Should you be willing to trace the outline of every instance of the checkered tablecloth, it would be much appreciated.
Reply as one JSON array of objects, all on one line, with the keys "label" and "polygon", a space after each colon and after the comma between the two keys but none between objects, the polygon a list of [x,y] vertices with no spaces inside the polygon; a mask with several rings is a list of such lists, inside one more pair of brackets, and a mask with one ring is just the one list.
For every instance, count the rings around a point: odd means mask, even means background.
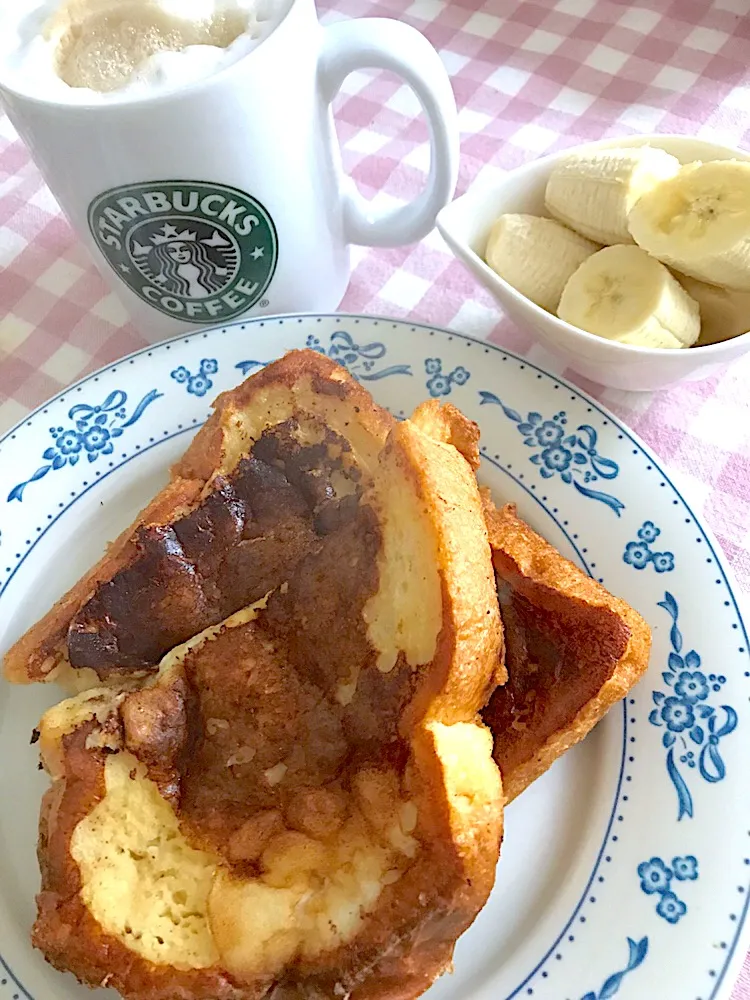
[{"label": "checkered tablecloth", "polygon": [[[487,181],[538,156],[587,140],[649,132],[683,133],[746,146],[750,140],[750,0],[488,0],[380,0],[318,0],[323,21],[353,16],[396,16],[420,28],[439,50],[452,79],[460,112],[461,158],[459,193],[479,177]],[[0,118],[0,433],[65,384],[145,343],[78,243],[6,118]],[[715,378],[656,394],[630,394],[584,386],[614,410],[654,448],[718,537],[746,596],[750,586],[750,359],[747,355]],[[436,232],[418,245],[390,250],[356,249],[354,273],[342,309],[417,319],[490,339],[541,362],[549,361],[527,333],[499,314],[497,306],[450,254]],[[345,164],[364,194],[387,203],[414,196],[424,182],[428,160],[427,131],[412,93],[391,76],[355,73],[346,80],[336,113]],[[750,1000],[750,960],[733,999]]]}]

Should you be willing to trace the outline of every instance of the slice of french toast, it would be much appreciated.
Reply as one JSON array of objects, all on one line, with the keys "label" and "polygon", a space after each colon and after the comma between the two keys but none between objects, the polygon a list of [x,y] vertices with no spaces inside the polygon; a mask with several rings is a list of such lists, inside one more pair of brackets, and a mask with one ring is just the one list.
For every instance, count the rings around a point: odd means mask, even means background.
[{"label": "slice of french toast", "polygon": [[647,669],[651,643],[651,629],[638,612],[579,569],[517,517],[514,504],[496,508],[488,492],[482,490],[505,636],[505,665],[509,676],[506,685],[497,688],[482,716],[493,732],[495,758],[501,770],[506,801],[510,802],[553,764],[558,757],[585,737],[615,703],[623,698]]},{"label": "slice of french toast", "polygon": [[92,986],[110,985],[132,1000],[252,1000],[266,996],[403,1000],[419,995],[450,963],[455,941],[473,920],[492,888],[502,831],[502,789],[489,731],[477,716],[496,684],[503,681],[502,632],[487,532],[476,479],[478,429],[449,405],[423,404],[408,421],[397,423],[342,369],[313,352],[295,352],[218,399],[214,415],[173,471],[172,482],[96,567],[10,652],[5,669],[23,681],[74,674],[89,689],[48,711],[40,723],[40,753],[53,782],[42,806],[39,848],[42,883],[32,940],[52,964]]},{"label": "slice of french toast", "polygon": [[120,679],[127,674],[152,672],[166,651],[280,585],[297,562],[317,547],[328,528],[356,502],[374,471],[394,421],[343,368],[314,351],[295,351],[263,369],[216,401],[214,412],[172,471],[169,483],[109,547],[101,560],[37,623],[4,656],[4,675],[13,682]]}]

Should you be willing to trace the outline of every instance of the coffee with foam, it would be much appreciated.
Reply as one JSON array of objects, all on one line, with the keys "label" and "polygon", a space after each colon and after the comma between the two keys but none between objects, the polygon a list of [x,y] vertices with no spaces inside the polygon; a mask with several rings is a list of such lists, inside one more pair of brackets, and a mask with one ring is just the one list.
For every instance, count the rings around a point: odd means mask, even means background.
[{"label": "coffee with foam", "polygon": [[25,14],[13,5],[14,14],[4,11],[0,16],[0,45],[5,51],[3,59],[16,88],[43,98],[73,101],[103,100],[124,95],[142,96],[204,78],[245,55],[273,30],[288,4],[275,0],[66,0],[42,3],[29,4]]}]

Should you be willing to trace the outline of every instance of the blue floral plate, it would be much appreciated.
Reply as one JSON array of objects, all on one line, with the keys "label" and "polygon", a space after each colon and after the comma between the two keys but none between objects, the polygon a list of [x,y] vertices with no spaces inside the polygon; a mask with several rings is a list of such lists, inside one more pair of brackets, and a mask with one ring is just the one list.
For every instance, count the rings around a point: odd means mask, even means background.
[{"label": "blue floral plate", "polygon": [[[503,855],[492,899],[456,949],[455,972],[432,987],[432,1000],[451,998],[565,1000],[710,1000],[728,996],[745,949],[750,871],[750,660],[745,626],[719,549],[653,455],[616,419],[571,385],[498,348],[448,331],[382,319],[337,315],[261,319],[194,334],[145,350],[83,380],[43,406],[0,441],[0,652],[76,580],[167,478],[167,470],[208,414],[211,399],[287,349],[307,345],[340,361],[399,417],[428,396],[451,400],[482,426],[482,478],[498,499],[515,501],[523,517],[569,557],[640,610],[654,628],[651,669],[627,702],[617,706],[587,740],[561,760],[508,810]],[[5,684],[0,692],[0,794],[0,1000],[89,997],[90,993],[48,967],[28,944],[38,880],[35,850],[38,805],[46,784],[28,737],[41,711],[58,696],[47,688],[11,689]]]}]

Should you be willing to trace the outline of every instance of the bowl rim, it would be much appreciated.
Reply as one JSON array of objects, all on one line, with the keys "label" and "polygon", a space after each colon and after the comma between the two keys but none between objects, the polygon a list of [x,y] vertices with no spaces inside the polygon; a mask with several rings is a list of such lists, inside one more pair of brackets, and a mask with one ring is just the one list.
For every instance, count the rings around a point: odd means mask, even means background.
[{"label": "bowl rim", "polygon": [[719,362],[724,354],[734,353],[738,344],[750,342],[750,330],[716,343],[681,349],[656,348],[627,344],[591,333],[571,324],[543,308],[521,293],[495,272],[469,244],[455,235],[446,219],[450,220],[457,212],[459,205],[476,201],[500,190],[510,181],[547,165],[551,165],[573,152],[587,149],[628,147],[650,145],[660,148],[659,143],[664,140],[703,145],[730,155],[727,159],[737,154],[743,161],[750,161],[750,151],[696,136],[674,133],[646,133],[634,135],[608,138],[579,143],[534,159],[508,171],[498,181],[473,182],[463,194],[455,198],[438,213],[436,224],[438,230],[454,254],[480,268],[486,279],[483,283],[491,288],[496,285],[500,292],[521,306],[531,309],[540,322],[551,324],[569,336],[582,338],[584,343],[610,346],[615,351],[623,351],[633,359],[639,358],[648,359],[684,358],[687,350],[704,364],[715,358]]}]

